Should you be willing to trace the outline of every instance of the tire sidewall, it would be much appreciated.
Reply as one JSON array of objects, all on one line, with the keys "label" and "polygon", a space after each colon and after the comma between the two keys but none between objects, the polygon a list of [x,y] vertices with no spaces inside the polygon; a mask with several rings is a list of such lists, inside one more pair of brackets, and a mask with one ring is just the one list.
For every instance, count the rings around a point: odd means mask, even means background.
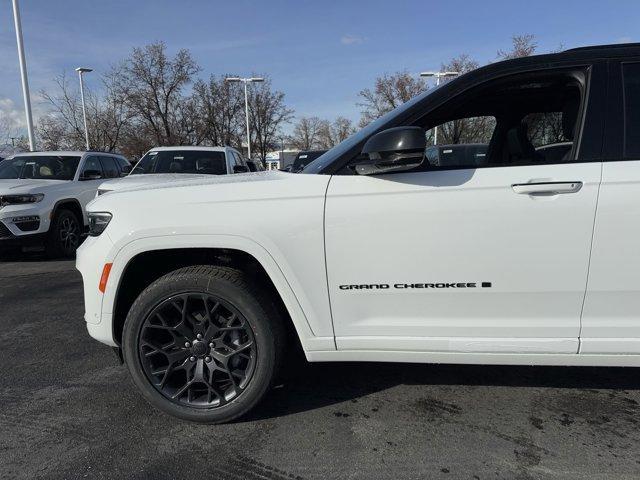
[{"label": "tire sidewall", "polygon": [[78,247],[80,243],[80,235],[81,233],[80,222],[75,213],[67,209],[62,209],[55,213],[47,243],[47,251],[50,256],[61,257],[70,257],[75,253],[75,249],[72,251],[66,251],[59,238],[59,231],[62,220],[67,216],[75,221],[78,228]]},{"label": "tire sidewall", "polygon": [[[162,277],[141,293],[134,303],[127,316],[123,332],[122,347],[124,360],[134,382],[149,403],[161,410],[183,419],[203,423],[218,423],[230,421],[245,413],[258,403],[270,386],[274,375],[276,362],[276,347],[274,341],[274,334],[265,311],[254,297],[235,284],[222,279],[195,273],[189,273],[172,278],[168,276]],[[169,298],[188,292],[207,293],[223,299],[237,309],[246,319],[253,331],[257,354],[255,367],[249,384],[243,392],[224,406],[207,409],[201,408],[193,408],[177,404],[164,397],[151,383],[145,374],[139,355],[138,340],[144,321],[157,305]]]}]

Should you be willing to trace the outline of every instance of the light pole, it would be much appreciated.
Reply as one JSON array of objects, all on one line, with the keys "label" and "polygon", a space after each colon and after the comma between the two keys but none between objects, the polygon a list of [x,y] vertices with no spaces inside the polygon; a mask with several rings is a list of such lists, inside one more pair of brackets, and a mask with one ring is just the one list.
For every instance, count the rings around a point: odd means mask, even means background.
[{"label": "light pole", "polygon": [[[439,86],[441,78],[458,76],[461,73],[456,71],[433,72],[429,71],[427,72],[421,72],[420,75],[422,77],[436,77],[436,86]],[[437,145],[438,129],[437,125],[434,128],[434,145]]]},{"label": "light pole", "polygon": [[87,150],[90,150],[90,147],[88,129],[86,112],[84,91],[83,78],[83,74],[88,73],[93,71],[92,69],[83,67],[79,67],[75,69],[78,73],[80,86],[81,100],[83,116],[85,133],[86,147]]},{"label": "light pole", "polygon": [[18,0],[12,0],[15,27],[19,60],[21,79],[24,101],[27,126],[30,152],[35,150],[32,114],[27,73],[25,56],[24,51],[23,40]]},{"label": "light pole", "polygon": [[227,82],[240,82],[244,84],[245,108],[246,122],[247,144],[247,155],[248,159],[251,159],[250,132],[248,98],[248,92],[247,87],[248,83],[259,82],[263,82],[265,78],[259,77],[242,78],[240,77],[228,77],[224,79]]}]

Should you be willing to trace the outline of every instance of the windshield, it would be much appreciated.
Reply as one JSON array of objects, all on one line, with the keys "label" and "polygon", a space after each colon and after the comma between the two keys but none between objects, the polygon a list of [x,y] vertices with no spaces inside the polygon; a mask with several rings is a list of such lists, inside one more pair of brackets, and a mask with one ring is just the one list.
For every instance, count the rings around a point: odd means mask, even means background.
[{"label": "windshield", "polygon": [[63,156],[53,155],[39,156],[15,156],[0,162],[0,179],[32,179],[55,180],[73,180],[77,168],[81,157],[79,156]]},{"label": "windshield", "polygon": [[348,151],[362,141],[378,131],[384,125],[405,112],[427,96],[432,94],[444,85],[444,83],[436,88],[431,88],[427,91],[415,97],[391,111],[382,116],[331,149],[306,166],[301,173],[315,174],[322,170],[336,159]]},{"label": "windshield", "polygon": [[227,173],[226,161],[224,152],[214,151],[171,150],[173,151],[152,151],[147,153],[136,165],[130,175],[141,174],[180,173],[223,175]]}]

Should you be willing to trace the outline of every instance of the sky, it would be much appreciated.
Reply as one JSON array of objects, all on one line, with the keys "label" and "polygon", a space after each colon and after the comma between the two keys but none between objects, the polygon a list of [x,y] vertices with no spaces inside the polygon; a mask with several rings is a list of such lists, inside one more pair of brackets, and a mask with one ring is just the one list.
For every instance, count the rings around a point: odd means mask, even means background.
[{"label": "sky", "polygon": [[[417,76],[420,71],[437,69],[456,55],[466,53],[482,64],[496,60],[496,51],[509,48],[512,35],[535,34],[539,52],[596,44],[640,41],[640,0],[562,0],[512,1],[498,0],[471,1],[453,0],[284,1],[208,0],[20,0],[22,23],[32,101],[35,117],[47,110],[39,94],[42,89],[52,89],[53,79],[60,74],[75,75],[74,68],[78,66],[92,67],[95,71],[85,77],[90,88],[99,89],[99,75],[127,56],[134,47],[164,40],[171,54],[182,48],[189,49],[202,69],[199,75],[206,79],[212,74],[250,75],[254,73],[270,75],[274,88],[284,92],[287,105],[295,110],[296,116],[315,116],[331,119],[341,115],[357,121],[359,117],[358,94],[363,88],[370,87],[379,74],[406,71]],[[24,128],[24,114],[14,27],[10,0],[0,0],[0,115],[8,116],[17,127]]]}]

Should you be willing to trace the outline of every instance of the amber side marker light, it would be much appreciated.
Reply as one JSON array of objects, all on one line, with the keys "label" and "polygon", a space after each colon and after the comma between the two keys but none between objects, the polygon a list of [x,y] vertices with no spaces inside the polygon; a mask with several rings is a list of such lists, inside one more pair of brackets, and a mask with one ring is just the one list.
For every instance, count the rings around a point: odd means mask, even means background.
[{"label": "amber side marker light", "polygon": [[106,263],[103,268],[102,273],[99,284],[99,291],[103,293],[105,292],[112,265],[112,263]]}]

